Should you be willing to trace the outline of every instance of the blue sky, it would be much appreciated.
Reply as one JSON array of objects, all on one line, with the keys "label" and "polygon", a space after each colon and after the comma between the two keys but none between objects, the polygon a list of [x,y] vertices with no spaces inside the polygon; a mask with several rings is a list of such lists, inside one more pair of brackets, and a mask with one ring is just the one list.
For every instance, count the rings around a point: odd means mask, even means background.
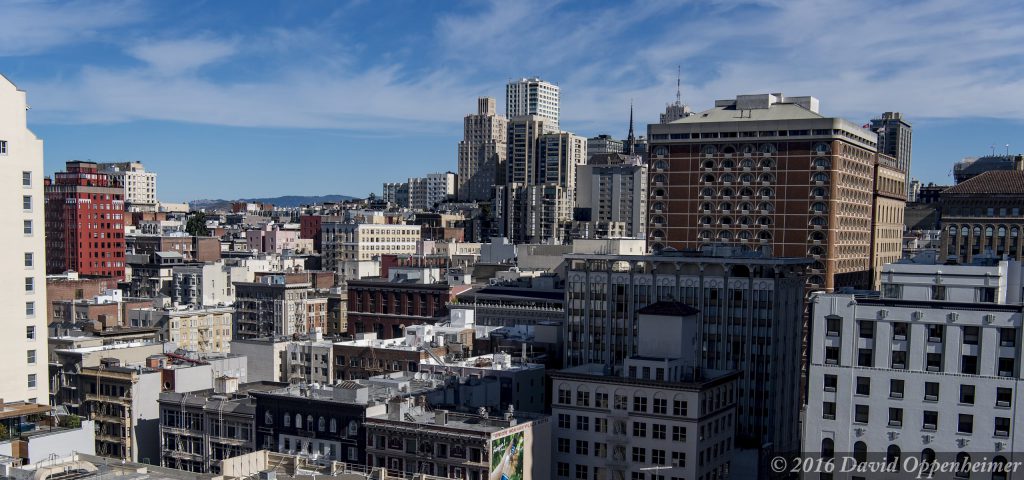
[{"label": "blue sky", "polygon": [[914,124],[913,175],[926,181],[945,182],[952,163],[963,157],[1005,150],[1024,152],[1024,3],[1006,1],[966,2],[947,0],[925,2],[717,1],[556,2],[527,0],[459,3],[447,1],[147,2],[126,0],[56,3],[0,0],[5,25],[0,31],[0,71],[29,93],[31,127],[45,140],[47,172],[60,168],[67,159],[139,160],[158,173],[158,195],[165,200],[335,193],[362,195],[378,191],[382,182],[456,168],[455,154],[463,115],[473,112],[477,95],[502,96],[509,78],[538,75],[562,86],[562,128],[587,136],[603,133],[625,136],[630,100],[635,103],[638,124],[653,122],[675,94],[676,65],[682,65],[683,99],[698,111],[739,93],[779,92],[820,97],[822,113],[864,122],[886,110],[902,111]]}]

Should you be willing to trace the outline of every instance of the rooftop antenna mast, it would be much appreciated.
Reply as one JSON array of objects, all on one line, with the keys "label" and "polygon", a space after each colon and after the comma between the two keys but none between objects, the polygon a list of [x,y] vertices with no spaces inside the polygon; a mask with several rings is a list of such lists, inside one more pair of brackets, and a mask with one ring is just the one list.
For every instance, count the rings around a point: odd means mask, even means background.
[{"label": "rooftop antenna mast", "polygon": [[681,98],[681,66],[677,64],[677,82],[676,105],[682,105]]}]

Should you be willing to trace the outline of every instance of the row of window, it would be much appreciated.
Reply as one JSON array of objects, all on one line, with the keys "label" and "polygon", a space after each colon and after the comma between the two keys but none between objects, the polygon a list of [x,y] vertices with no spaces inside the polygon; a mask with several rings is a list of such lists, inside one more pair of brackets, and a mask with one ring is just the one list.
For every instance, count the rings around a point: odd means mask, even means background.
[{"label": "row of window", "polygon": [[[965,405],[975,405],[975,398],[976,386],[969,384],[960,384],[958,403]],[[995,407],[1010,407],[1013,399],[1012,387],[997,387]],[[940,393],[940,384],[936,382],[925,382],[923,400],[925,402],[938,402]],[[905,381],[901,379],[889,379],[889,398],[896,399],[904,399]],[[856,377],[855,395],[866,396],[871,396],[871,379],[867,377]],[[824,392],[836,392],[838,385],[838,376],[827,374],[824,378]]]},{"label": "row of window", "polygon": [[[651,413],[664,415],[668,415],[668,398],[653,398]],[[648,412],[648,396],[633,396],[632,411],[646,413]],[[688,416],[688,402],[684,400],[673,400],[673,416]],[[558,388],[557,404],[572,405],[572,391],[566,388]],[[593,406],[597,408],[609,408],[609,394],[605,392],[596,392]],[[575,405],[586,407],[590,406],[590,391],[578,390]],[[613,408],[619,410],[626,410],[630,399],[625,395],[615,394]]]},{"label": "row of window", "polygon": [[[980,326],[961,326],[961,337],[963,345],[979,345],[981,334]],[[867,339],[875,339],[877,322],[869,320],[858,320],[857,324],[858,330],[858,338]],[[1013,327],[1000,327],[999,332],[999,343],[1001,347],[1012,347],[1016,346],[1017,330]],[[826,337],[841,337],[842,333],[843,319],[837,316],[826,316]],[[946,325],[936,323],[927,325],[927,342],[938,343],[944,342]],[[906,341],[909,337],[910,324],[906,322],[892,322],[892,341]],[[944,296],[944,286],[942,291]]]},{"label": "row of window", "polygon": [[[963,354],[961,358],[959,372],[950,372],[972,375],[980,374],[979,356]],[[1014,357],[999,357],[997,361],[996,370],[997,375],[1003,377],[1016,377],[1016,362]],[[931,372],[947,372],[942,353],[925,353],[925,370]],[[904,350],[893,350],[889,367],[893,369],[904,370],[908,369],[908,352]],[[874,350],[870,348],[859,348],[856,366],[875,368]],[[840,347],[827,347],[825,349],[825,365],[839,365]]]},{"label": "row of window", "polygon": [[[922,414],[921,429],[929,431],[936,431],[939,424],[939,411],[924,410]],[[957,434],[974,434],[974,416],[970,414],[957,414]],[[1010,417],[994,417],[992,434],[996,437],[1009,437],[1010,429]],[[891,406],[888,410],[887,426],[893,428],[902,428],[904,419],[904,409]],[[866,424],[870,423],[870,406],[861,404],[855,404],[853,423]],[[835,402],[823,402],[823,419],[835,419],[836,406]]]}]

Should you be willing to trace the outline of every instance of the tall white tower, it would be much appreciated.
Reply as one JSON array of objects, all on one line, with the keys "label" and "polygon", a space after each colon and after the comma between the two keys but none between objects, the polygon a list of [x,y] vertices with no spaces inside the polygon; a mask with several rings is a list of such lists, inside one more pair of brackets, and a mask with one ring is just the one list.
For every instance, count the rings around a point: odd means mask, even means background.
[{"label": "tall white tower", "polygon": [[0,351],[0,363],[5,366],[5,375],[0,376],[0,396],[5,402],[26,401],[43,404],[49,404],[46,319],[47,308],[45,266],[43,168],[43,143],[27,127],[27,112],[26,94],[0,74],[0,160],[4,165],[0,172],[0,211],[7,220],[0,223],[0,238],[4,238],[4,247],[0,250],[0,329],[3,347]]},{"label": "tall white tower", "polygon": [[537,77],[532,77],[508,82],[506,89],[506,98],[507,116],[510,120],[520,116],[534,115],[544,119],[545,133],[559,132],[560,91],[557,85],[547,82]]}]

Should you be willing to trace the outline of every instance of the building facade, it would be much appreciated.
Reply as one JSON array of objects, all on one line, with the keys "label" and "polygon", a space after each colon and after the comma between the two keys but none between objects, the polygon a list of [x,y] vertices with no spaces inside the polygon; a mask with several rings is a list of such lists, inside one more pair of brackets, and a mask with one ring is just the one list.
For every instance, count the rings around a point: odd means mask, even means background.
[{"label": "building facade", "polygon": [[841,294],[822,294],[812,297],[813,320],[804,449],[809,454],[871,455],[873,459],[914,457],[960,463],[965,456],[982,461],[1021,460],[1015,445],[1024,433],[1019,392],[1021,385],[1021,265],[1015,261],[990,261],[958,266],[937,264],[927,260],[885,265],[882,274],[881,298]]},{"label": "building facade", "polygon": [[504,183],[506,151],[507,118],[497,114],[495,99],[481,96],[478,100],[477,114],[467,115],[464,119],[464,137],[458,146],[458,198],[463,201],[490,201],[493,197],[492,188],[497,184]]},{"label": "building facade", "polygon": [[[716,101],[715,108],[665,124],[650,125],[651,181],[650,197],[649,234],[652,249],[668,248],[689,249],[714,242],[735,244],[744,250],[758,250],[776,256],[814,258],[808,277],[808,287],[828,290],[844,286],[869,287],[872,279],[872,241],[899,241],[901,232],[893,238],[888,226],[880,230],[875,217],[879,162],[877,135],[852,122],[820,115],[815,97],[785,97],[781,94],[761,94]],[[886,207],[901,208],[894,198]]]},{"label": "building facade", "polygon": [[[1000,258],[1004,256],[1019,260],[1023,258],[1021,236],[1024,225],[1024,170],[992,171],[980,174],[941,192],[940,219],[942,234],[941,252],[944,258],[963,263],[970,263],[975,257],[985,255]],[[1024,169],[1024,159],[1016,165]]]},{"label": "building facade", "polygon": [[743,371],[736,383],[742,394],[738,396],[737,437],[741,444],[759,446],[770,443],[777,452],[795,452],[799,447],[798,423],[805,271],[810,260],[793,258],[771,258],[742,254],[734,248],[720,246],[717,251],[704,253],[675,252],[652,255],[567,254],[565,366],[570,367],[594,363],[616,367],[638,352],[639,340],[636,331],[639,310],[658,301],[672,300],[684,303],[698,310],[701,333],[696,351],[700,353],[699,366],[707,369]]},{"label": "building facade", "polygon": [[[580,165],[577,170],[574,236],[578,238],[608,238],[627,237],[647,239],[648,169],[638,158],[624,158],[620,156],[603,156],[591,156],[591,162],[586,165]],[[606,160],[603,164],[594,161]]]},{"label": "building facade", "polygon": [[348,334],[353,335],[364,333],[376,333],[378,339],[388,339],[404,336],[404,327],[423,323],[434,324],[447,315],[447,303],[449,299],[449,285],[442,283],[422,283],[399,281],[388,281],[384,279],[351,280],[347,284],[348,298],[347,314]]},{"label": "building facade", "polygon": [[116,163],[104,163],[98,164],[99,171],[108,174],[115,179],[116,183],[123,185],[123,197],[127,211],[156,211],[158,202],[156,194],[156,180],[157,174],[153,172],[147,172],[141,162],[120,162]]},{"label": "building facade", "polygon": [[368,260],[386,254],[413,254],[416,250],[416,242],[421,239],[421,227],[417,225],[350,223],[344,222],[326,221],[322,223],[323,241],[323,265],[325,270],[336,271],[347,260]]},{"label": "building facade", "polygon": [[120,179],[99,171],[96,162],[68,161],[65,171],[55,173],[54,178],[45,185],[46,205],[46,268],[48,274],[60,274],[70,270],[83,275],[104,276],[123,279],[125,275],[124,192]]},{"label": "building facade", "polygon": [[4,178],[7,220],[3,229],[2,277],[5,285],[0,310],[6,320],[0,330],[7,343],[2,360],[13,372],[0,379],[0,397],[9,402],[23,401],[46,404],[48,395],[46,351],[47,299],[48,286],[45,275],[48,269],[44,236],[43,144],[27,126],[27,112],[26,94],[0,74],[0,157],[6,164],[2,174]]},{"label": "building facade", "polygon": [[871,130],[878,134],[878,152],[889,156],[896,160],[896,168],[900,171],[905,172],[904,183],[907,187],[907,199],[909,199],[911,183],[909,175],[911,167],[912,139],[912,126],[900,112],[885,112],[880,117],[871,120]]},{"label": "building facade", "polygon": [[543,128],[546,132],[559,132],[560,104],[560,91],[558,86],[536,77],[532,77],[509,82],[506,87],[506,118],[511,118],[530,115],[534,115],[544,119]]},{"label": "building facade", "polygon": [[606,134],[600,134],[599,136],[593,137],[587,139],[587,149],[588,155],[623,153],[623,141],[615,139],[610,135]]}]

